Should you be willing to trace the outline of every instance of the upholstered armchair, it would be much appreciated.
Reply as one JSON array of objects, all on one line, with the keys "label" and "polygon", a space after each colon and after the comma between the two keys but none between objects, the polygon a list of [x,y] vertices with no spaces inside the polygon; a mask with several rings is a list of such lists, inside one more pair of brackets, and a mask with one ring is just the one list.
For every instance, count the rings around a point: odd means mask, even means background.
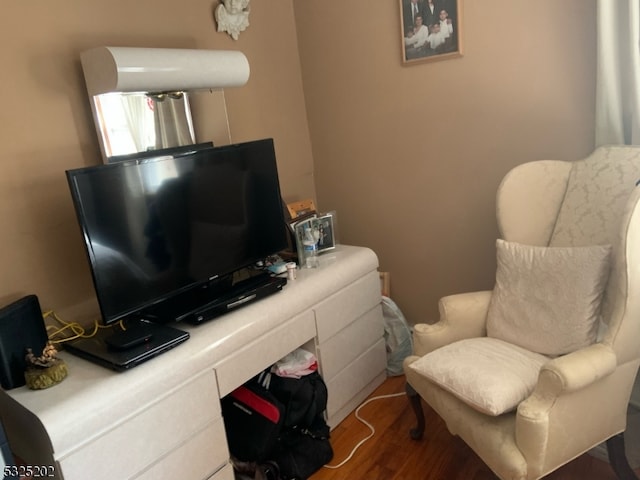
[{"label": "upholstered armchair", "polygon": [[419,424],[410,434],[419,440],[425,428],[420,397],[443,418],[450,432],[462,438],[501,480],[539,479],[605,440],[613,469],[620,479],[636,478],[623,453],[628,404],[640,361],[640,186],[640,147],[603,146],[583,160],[572,162],[549,160],[521,164],[506,175],[497,192],[497,216],[501,239],[497,241],[496,281],[494,290],[451,295],[439,301],[440,320],[433,324],[417,324],[414,328],[414,354],[404,361],[408,393]]}]

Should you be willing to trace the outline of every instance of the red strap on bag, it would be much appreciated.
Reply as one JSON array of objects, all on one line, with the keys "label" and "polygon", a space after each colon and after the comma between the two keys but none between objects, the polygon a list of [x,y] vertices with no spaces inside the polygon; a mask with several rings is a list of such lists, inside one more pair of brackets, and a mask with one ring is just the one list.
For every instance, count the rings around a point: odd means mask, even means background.
[{"label": "red strap on bag", "polygon": [[230,394],[233,398],[246,405],[266,418],[276,424],[280,421],[280,410],[274,405],[245,387],[244,386],[240,386]]}]

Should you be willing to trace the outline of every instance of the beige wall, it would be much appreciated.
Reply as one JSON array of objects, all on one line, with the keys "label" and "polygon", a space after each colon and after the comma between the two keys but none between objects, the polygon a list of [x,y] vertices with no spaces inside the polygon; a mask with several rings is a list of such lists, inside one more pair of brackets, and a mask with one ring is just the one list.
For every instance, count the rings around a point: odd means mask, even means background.
[{"label": "beige wall", "polygon": [[[84,321],[97,312],[92,284],[64,174],[66,169],[101,163],[99,149],[86,96],[79,58],[81,50],[100,45],[220,49],[239,49],[247,55],[251,68],[251,77],[246,87],[225,91],[232,142],[268,137],[275,139],[283,193],[286,199],[299,199],[314,195],[310,141],[304,104],[292,3],[288,1],[269,2],[253,1],[250,26],[237,42],[224,33],[217,33],[212,11],[217,2],[209,0],[112,0],[106,1],[66,0],[62,2],[43,0],[10,0],[3,3],[1,44],[3,98],[0,116],[2,153],[0,157],[0,305],[28,293],[38,294],[43,309],[54,309],[66,319]],[[199,140],[227,141],[226,137],[216,133],[219,115],[212,111],[212,96],[206,93],[194,97],[194,119]]]},{"label": "beige wall", "polygon": [[494,201],[496,188],[503,175],[516,164],[539,158],[578,159],[590,152],[594,147],[595,0],[538,1],[462,0],[464,56],[458,59],[402,66],[398,2],[294,0],[305,94],[311,134],[319,209],[337,210],[342,242],[371,246],[379,255],[381,268],[391,272],[391,293],[411,323],[436,319],[438,298],[451,293],[492,288],[495,269],[494,242],[497,235]]},{"label": "beige wall", "polygon": [[[1,56],[3,63],[2,154],[0,158],[0,304],[28,293],[37,293],[44,308],[52,308],[74,321],[96,312],[93,289],[64,175],[66,169],[100,163],[99,150],[86,97],[78,57],[81,50],[98,45],[239,49],[248,56],[252,72],[247,87],[225,91],[232,142],[274,136],[285,200],[317,196],[320,209],[337,209],[342,241],[374,247],[384,269],[392,271],[392,293],[411,322],[434,318],[437,298],[444,294],[492,286],[494,265],[493,242],[497,234],[494,219],[494,193],[501,176],[513,165],[536,158],[580,158],[593,147],[594,88],[595,0],[464,1],[465,55],[461,59],[404,67],[400,62],[398,2],[294,0],[252,0],[251,26],[236,42],[216,29],[211,13],[216,0],[135,0],[86,1],[10,0],[4,2]],[[194,98],[194,116],[199,140],[228,141],[217,133],[219,115],[212,111],[212,99],[205,94]]]}]

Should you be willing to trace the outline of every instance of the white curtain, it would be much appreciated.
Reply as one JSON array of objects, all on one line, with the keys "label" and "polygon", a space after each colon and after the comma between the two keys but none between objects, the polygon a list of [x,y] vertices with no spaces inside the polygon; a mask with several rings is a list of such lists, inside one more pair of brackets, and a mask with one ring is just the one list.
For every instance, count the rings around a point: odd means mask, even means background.
[{"label": "white curtain", "polygon": [[597,79],[596,102],[596,146],[608,144],[640,144],[640,0],[597,0]]},{"label": "white curtain", "polygon": [[155,99],[154,104],[155,129],[156,141],[155,145],[156,149],[193,144],[195,140],[191,126],[190,110],[188,106],[187,93],[174,97],[168,95],[161,100]]},{"label": "white curtain", "polygon": [[147,100],[145,95],[135,94],[128,95],[124,94],[121,96],[123,108],[131,136],[136,148],[136,152],[142,152],[148,149],[149,129],[149,124],[154,125],[149,120],[149,116],[150,110],[147,104]]}]

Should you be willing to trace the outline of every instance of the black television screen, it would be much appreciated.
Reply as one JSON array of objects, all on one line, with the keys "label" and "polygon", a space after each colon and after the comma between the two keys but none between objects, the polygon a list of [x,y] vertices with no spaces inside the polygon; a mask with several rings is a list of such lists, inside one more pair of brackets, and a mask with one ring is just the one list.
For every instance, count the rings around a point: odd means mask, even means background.
[{"label": "black television screen", "polygon": [[160,158],[122,162],[67,171],[67,177],[88,256],[96,292],[104,323],[109,324],[132,315],[178,294],[224,277],[286,248],[287,243],[273,140],[266,139],[239,144],[205,149],[175,158]]}]

